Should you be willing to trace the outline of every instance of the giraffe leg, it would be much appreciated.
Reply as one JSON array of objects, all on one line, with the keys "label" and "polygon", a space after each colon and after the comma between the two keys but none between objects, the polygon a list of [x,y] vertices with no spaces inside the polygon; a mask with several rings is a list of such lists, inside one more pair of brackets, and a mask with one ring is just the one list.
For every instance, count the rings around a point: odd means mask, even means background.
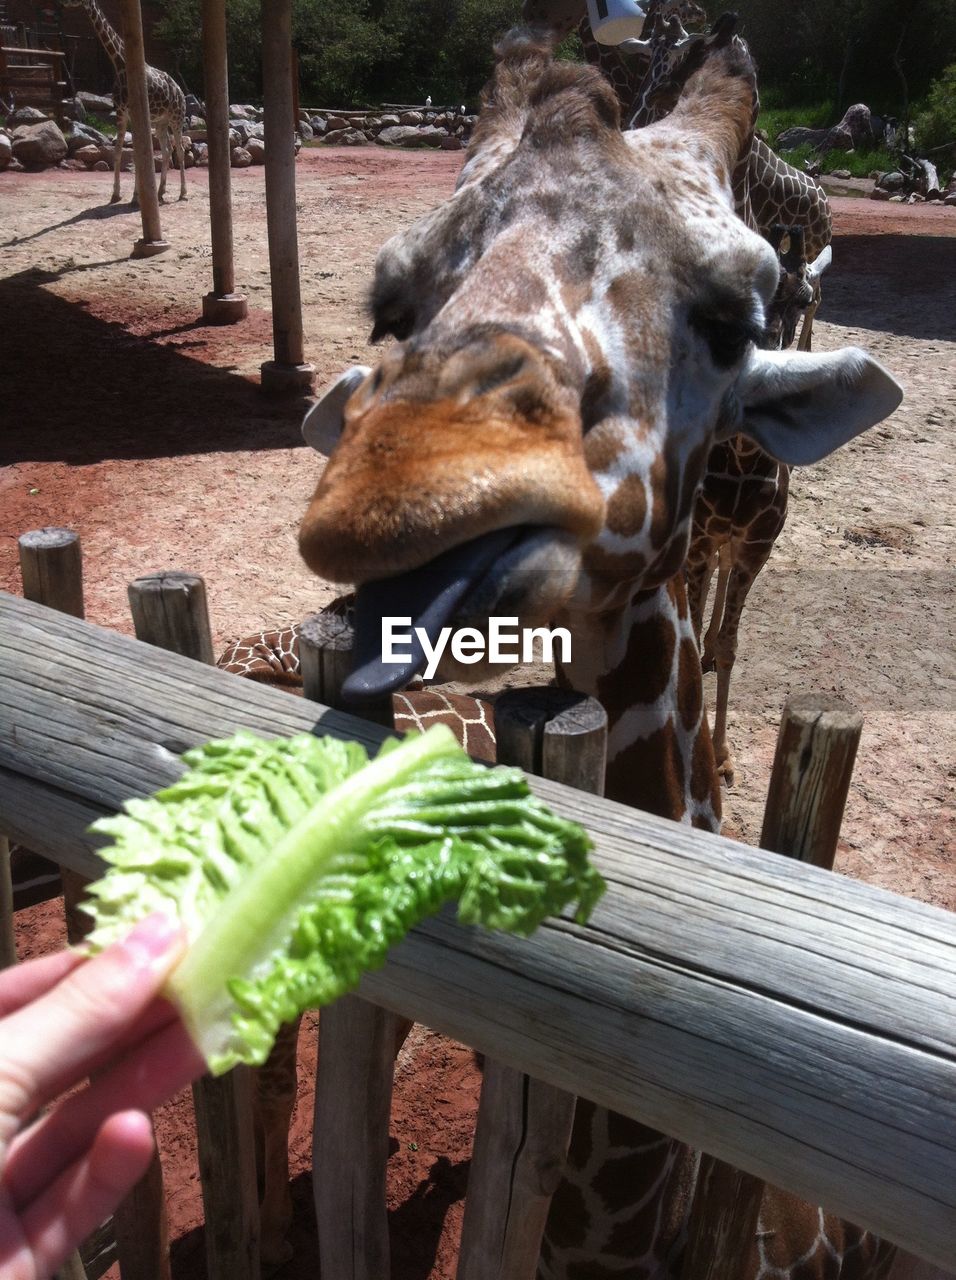
[{"label": "giraffe leg", "polygon": [[716,589],[710,621],[703,642],[701,656],[701,668],[704,673],[715,670],[715,657],[718,638],[722,628],[725,611],[729,577],[732,569],[732,555],[730,543],[724,543],[719,549],[717,558],[718,572]]},{"label": "giraffe leg", "polygon": [[175,145],[178,151],[180,174],[180,189],[179,200],[184,201],[188,199],[186,187],[185,160],[185,155],[183,143],[182,120],[180,119],[175,125],[174,129],[175,141]]},{"label": "giraffe leg", "polygon": [[[695,637],[699,648],[703,627],[703,617],[709,595],[713,573],[717,563],[717,553],[710,547],[706,556],[698,555],[693,564],[688,563],[685,573],[688,606]],[[693,545],[692,540],[692,550],[696,550]]]},{"label": "giraffe leg", "polygon": [[170,157],[170,149],[171,137],[168,125],[162,125],[159,132],[159,136],[161,152],[161,174],[158,192],[158,198],[160,202],[164,201]]},{"label": "giraffe leg", "polygon": [[274,1269],[290,1259],[293,1251],[287,1237],[293,1214],[289,1173],[289,1129],[296,1100],[297,1084],[296,1059],[300,1019],[281,1028],[267,1062],[256,1073],[256,1141],[260,1204],[260,1255],[264,1269]]},{"label": "giraffe leg", "polygon": [[[126,112],[119,110],[117,114],[117,129],[116,142],[114,148],[114,180],[110,203],[116,203],[120,201],[120,172],[126,128]],[[134,179],[134,200],[135,198],[135,177]]]},{"label": "giraffe leg", "polygon": [[811,351],[813,322],[821,300],[821,293],[817,289],[813,301],[804,314],[798,345],[798,351]]},{"label": "giraffe leg", "polygon": [[759,571],[769,554],[770,546],[758,564],[743,569],[736,565],[729,566],[721,620],[713,651],[717,680],[713,736],[713,744],[718,773],[729,786],[734,784],[735,769],[727,738],[727,716],[731,676],[737,653],[739,624],[746,599]]}]

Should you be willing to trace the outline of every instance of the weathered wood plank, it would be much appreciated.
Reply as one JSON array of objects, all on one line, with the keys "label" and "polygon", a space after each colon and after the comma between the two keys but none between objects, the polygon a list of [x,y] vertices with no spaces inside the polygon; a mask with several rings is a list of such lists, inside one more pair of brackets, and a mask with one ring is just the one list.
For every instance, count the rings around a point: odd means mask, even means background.
[{"label": "weathered wood plank", "polygon": [[[566,816],[583,821],[596,840],[596,859],[611,887],[587,926],[551,920],[529,941],[462,928],[443,915],[415,931],[361,987],[363,997],[436,1028],[516,1068],[647,1123],[839,1213],[944,1266],[956,1253],[956,916],[826,872],[696,832],[544,780],[532,780],[534,790]],[[41,780],[91,806],[110,806],[160,785],[180,771],[175,751],[243,724],[271,733],[317,728],[375,743],[384,730],[240,680],[4,595],[0,600],[0,805],[17,774]],[[34,848],[28,814],[21,807],[17,818]]]}]

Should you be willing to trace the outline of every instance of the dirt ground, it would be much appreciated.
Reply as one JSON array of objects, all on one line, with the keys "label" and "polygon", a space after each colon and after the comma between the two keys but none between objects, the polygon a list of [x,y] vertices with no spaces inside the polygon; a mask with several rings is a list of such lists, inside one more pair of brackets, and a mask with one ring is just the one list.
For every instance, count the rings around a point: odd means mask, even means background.
[{"label": "dirt ground", "polygon": [[[0,384],[4,409],[0,441],[0,588],[19,593],[16,536],[43,525],[67,525],[82,534],[88,619],[131,634],[125,585],[138,575],[172,567],[198,572],[206,579],[215,640],[299,619],[335,594],[298,563],[295,532],[321,465],[299,442],[305,400],[273,404],[255,385],[271,339],[262,169],[233,171],[238,287],[249,297],[250,317],[243,325],[216,329],[200,323],[200,299],[211,287],[207,173],[189,172],[190,201],[162,210],[170,252],[138,263],[127,257],[141,225],[127,205],[107,206],[111,175],[62,172],[0,176]],[[730,732],[738,768],[736,785],[724,796],[728,826],[746,840],[757,841],[779,714],[788,694],[812,690],[837,693],[861,709],[866,722],[841,840],[838,870],[925,901],[956,909],[956,716],[953,429],[956,424],[956,211],[836,199],[836,252],[815,333],[820,350],[855,342],[877,355],[906,386],[906,400],[894,417],[821,464],[794,476],[790,520],[746,610],[731,699]],[[377,246],[451,191],[462,159],[452,153],[304,150],[298,163],[300,255],[307,349],[321,384],[351,362],[375,363],[364,299]],[[419,1029],[399,1068],[388,1184],[397,1280],[441,1280],[452,1275],[479,1075],[469,1051]],[[189,1104],[181,1099],[158,1120],[170,1189],[176,1280],[203,1274],[197,1174],[182,1126]],[[303,1036],[303,1079],[292,1143],[298,1259],[282,1275],[313,1274],[308,1103],[315,1038],[312,1026]],[[49,904],[20,914],[21,953],[34,954],[60,941],[58,908]]]}]

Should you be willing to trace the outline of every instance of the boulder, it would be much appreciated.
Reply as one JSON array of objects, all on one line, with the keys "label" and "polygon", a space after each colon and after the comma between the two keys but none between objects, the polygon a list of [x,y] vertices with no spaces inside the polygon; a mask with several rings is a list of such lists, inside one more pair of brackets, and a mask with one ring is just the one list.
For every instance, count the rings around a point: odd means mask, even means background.
[{"label": "boulder", "polygon": [[254,165],[264,164],[265,160],[265,145],[262,139],[257,137],[251,137],[247,143],[246,148]]},{"label": "boulder", "polygon": [[243,147],[239,146],[234,146],[231,151],[231,166],[237,168],[243,168],[251,166],[253,162],[252,157],[249,151]]},{"label": "boulder", "polygon": [[323,142],[329,145],[347,146],[366,145],[368,140],[364,132],[354,128],[345,128],[328,133],[323,137]]},{"label": "boulder", "polygon": [[7,127],[11,129],[21,125],[29,125],[48,121],[50,117],[46,112],[34,107],[24,106],[13,111],[7,118]]},{"label": "boulder", "polygon": [[86,168],[91,168],[102,158],[100,148],[94,144],[90,143],[80,148],[74,152],[74,158],[81,162]]},{"label": "boulder", "polygon": [[405,111],[400,114],[397,123],[406,126],[420,126],[423,122],[423,116],[421,112],[415,111]]},{"label": "boulder", "polygon": [[947,206],[956,206],[956,190],[951,190],[943,198],[943,204]]},{"label": "boulder", "polygon": [[67,154],[67,144],[63,135],[55,123],[48,121],[41,123],[21,125],[13,130],[12,140],[14,157],[27,169],[41,169],[58,164]]},{"label": "boulder", "polygon": [[254,119],[254,115],[248,106],[240,104],[230,104],[229,109],[229,115],[231,119],[243,120]]},{"label": "boulder", "polygon": [[850,171],[846,169],[838,169],[831,172],[830,176],[836,179],[843,180],[849,180],[852,176]]},{"label": "boulder", "polygon": [[460,137],[454,136],[443,136],[440,141],[440,147],[444,150],[462,150],[462,143]]},{"label": "boulder", "polygon": [[101,159],[93,165],[93,171],[98,172],[111,172],[111,165],[106,161]]},{"label": "boulder", "polygon": [[197,165],[206,165],[208,162],[208,145],[204,142],[196,142],[195,139],[192,149],[195,159]]},{"label": "boulder", "polygon": [[891,171],[882,174],[878,180],[877,186],[892,193],[901,191],[905,184],[905,179],[903,174],[898,171]]},{"label": "boulder", "polygon": [[440,147],[444,138],[449,137],[444,129],[434,125],[426,125],[417,131],[421,141],[424,145],[432,147]]},{"label": "boulder", "polygon": [[300,121],[298,127],[298,132],[300,137],[303,142],[307,142],[313,140],[315,135],[311,125],[308,121]]},{"label": "boulder", "polygon": [[349,128],[351,123],[347,118],[340,116],[332,116],[327,119],[327,123],[326,127],[329,132]]},{"label": "boulder", "polygon": [[[377,123],[384,127],[388,127],[397,126],[403,124],[413,124],[418,122],[404,119],[404,117],[394,113],[386,113],[377,118]],[[411,115],[416,113],[403,113],[406,115]]]},{"label": "boulder", "polygon": [[193,94],[187,94],[185,98],[187,115],[191,118],[204,118],[205,114],[205,108],[203,103]]},{"label": "boulder", "polygon": [[400,125],[384,128],[377,136],[376,141],[381,144],[392,146],[406,146],[411,147],[425,145],[422,135],[423,130],[412,126],[404,126]]},{"label": "boulder", "polygon": [[4,133],[0,133],[0,170],[6,169],[10,163],[13,154],[12,141],[10,137]]},{"label": "boulder", "polygon": [[827,134],[827,130],[795,126],[780,133],[776,142],[776,149],[782,152],[795,149],[808,144],[816,147]]},{"label": "boulder", "polygon": [[62,106],[63,113],[66,118],[76,121],[81,121],[85,120],[87,114],[83,104],[77,96],[72,98],[64,99]]},{"label": "boulder", "polygon": [[889,201],[891,197],[888,191],[877,186],[873,190],[870,194],[870,198],[873,200],[882,201]]},{"label": "boulder", "polygon": [[328,127],[326,118],[318,115],[311,117],[311,122],[314,134],[321,135],[325,133]]},{"label": "boulder", "polygon": [[114,110],[114,102],[112,96],[101,95],[80,91],[76,96],[88,114],[92,114],[107,119]]}]

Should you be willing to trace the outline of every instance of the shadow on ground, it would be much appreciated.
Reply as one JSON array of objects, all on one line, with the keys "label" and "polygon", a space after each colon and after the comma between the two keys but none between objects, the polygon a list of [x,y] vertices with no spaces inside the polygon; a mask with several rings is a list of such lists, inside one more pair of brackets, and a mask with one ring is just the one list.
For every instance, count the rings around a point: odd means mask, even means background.
[{"label": "shadow on ground", "polygon": [[823,305],[819,316],[828,322],[851,327],[874,328],[893,334],[927,340],[956,340],[956,236],[909,236],[892,234],[884,235],[836,235],[833,265],[823,279]]},{"label": "shadow on ground", "polygon": [[[302,445],[300,426],[308,401],[298,396],[270,401],[254,381],[223,365],[230,359],[230,347],[246,354],[252,341],[265,359],[269,356],[270,320],[263,312],[228,331],[183,316],[146,334],[132,332],[126,323],[101,318],[83,304],[60,296],[50,286],[76,267],[57,274],[32,269],[0,280],[0,314],[6,318],[0,349],[0,384],[5,388],[6,424],[0,436],[0,466],[20,462],[65,462],[76,466],[105,460],[179,456],[184,454],[272,449]],[[183,354],[183,347],[203,347],[205,360]],[[221,364],[207,363],[212,348]]]}]

